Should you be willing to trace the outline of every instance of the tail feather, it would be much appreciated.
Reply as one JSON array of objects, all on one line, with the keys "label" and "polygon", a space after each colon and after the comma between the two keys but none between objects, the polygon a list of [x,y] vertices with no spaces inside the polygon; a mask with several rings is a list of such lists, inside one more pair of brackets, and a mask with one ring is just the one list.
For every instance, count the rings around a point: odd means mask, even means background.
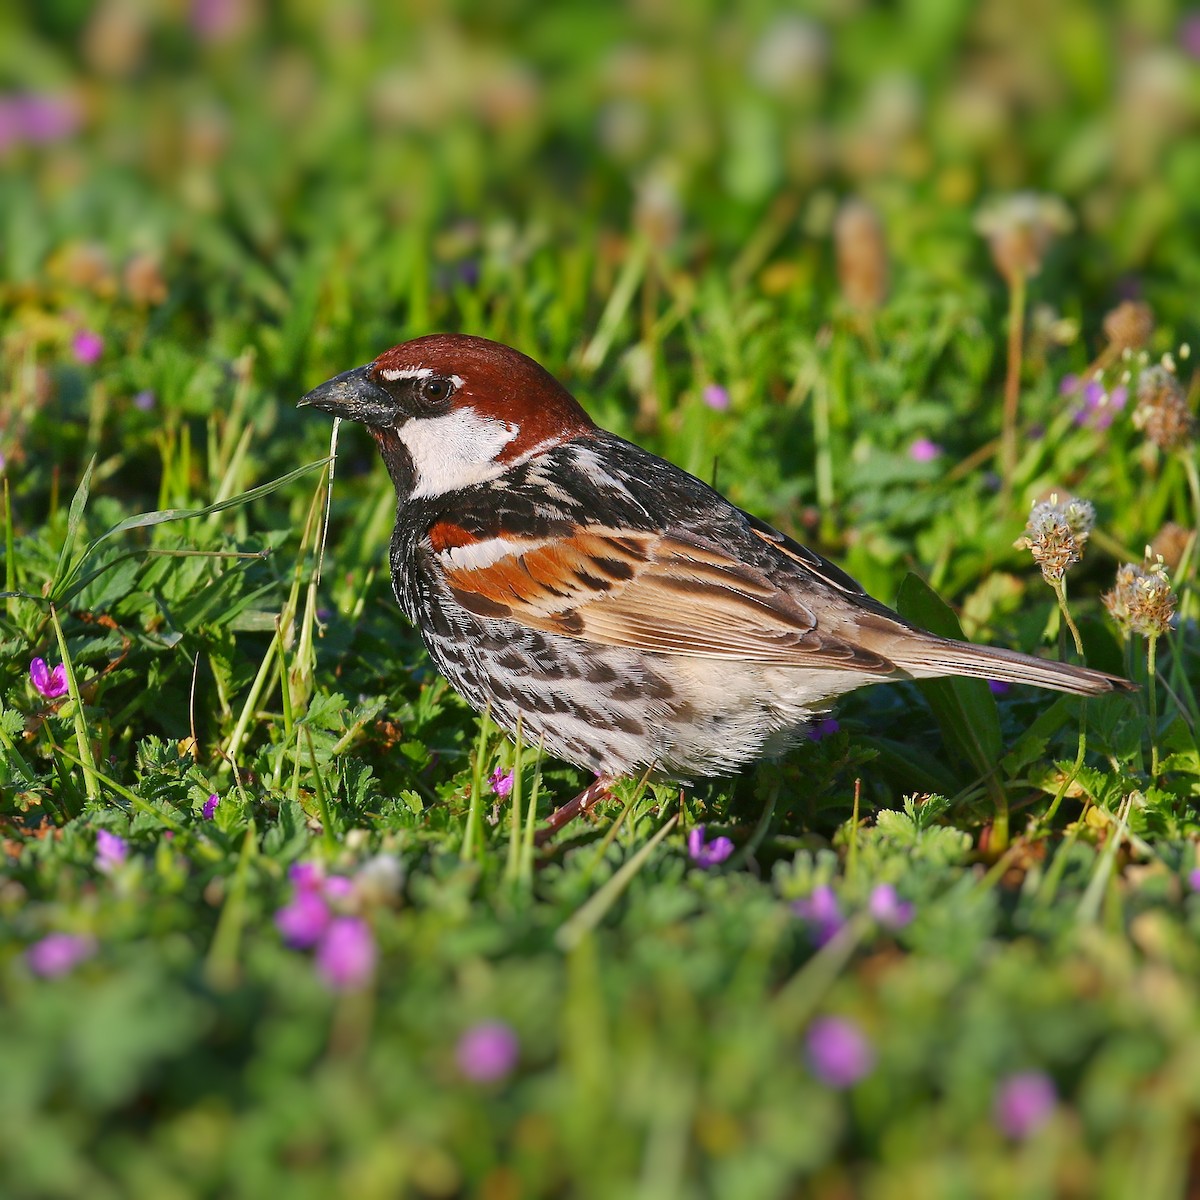
[{"label": "tail feather", "polygon": [[1040,658],[1012,650],[932,637],[918,649],[910,644],[889,655],[899,668],[915,678],[955,675],[1016,682],[1079,695],[1093,695],[1116,691],[1134,691],[1137,687],[1125,679],[1087,668]]}]

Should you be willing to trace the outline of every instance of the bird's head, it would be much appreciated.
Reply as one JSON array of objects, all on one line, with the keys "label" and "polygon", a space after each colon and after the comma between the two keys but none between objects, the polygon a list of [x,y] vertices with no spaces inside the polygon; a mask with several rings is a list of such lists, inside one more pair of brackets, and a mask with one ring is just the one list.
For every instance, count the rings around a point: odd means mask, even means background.
[{"label": "bird's head", "polygon": [[384,352],[371,363],[340,374],[305,395],[299,403],[366,426],[378,444],[399,493],[412,498],[433,497],[501,476],[504,472],[559,443],[595,433],[596,426],[566,389],[532,359],[500,343],[468,335],[434,334],[402,343]]}]

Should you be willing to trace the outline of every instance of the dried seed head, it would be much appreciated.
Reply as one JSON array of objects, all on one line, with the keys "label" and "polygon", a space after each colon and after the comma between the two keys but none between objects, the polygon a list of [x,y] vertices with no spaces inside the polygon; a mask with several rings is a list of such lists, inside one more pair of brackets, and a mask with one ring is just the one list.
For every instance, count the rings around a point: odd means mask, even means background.
[{"label": "dried seed head", "polygon": [[1137,404],[1132,417],[1135,426],[1145,432],[1147,439],[1164,451],[1185,446],[1195,438],[1196,422],[1190,411],[1184,391],[1173,371],[1165,365],[1156,365],[1144,369],[1140,375],[1137,390]]},{"label": "dried seed head", "polygon": [[875,311],[886,299],[889,271],[888,256],[884,230],[876,210],[863,199],[852,198],[843,204],[836,217],[834,227],[838,277],[843,296],[852,308],[865,312]]},{"label": "dried seed head", "polygon": [[1104,332],[1114,349],[1131,352],[1142,348],[1149,340],[1154,328],[1154,315],[1148,304],[1128,300],[1121,303],[1107,314],[1103,323]]},{"label": "dried seed head", "polygon": [[1101,597],[1105,606],[1126,637],[1135,632],[1146,636],[1158,636],[1168,632],[1177,602],[1163,559],[1157,558],[1152,564],[1148,555],[1145,566],[1125,564],[1118,569],[1115,587]]},{"label": "dried seed head", "polygon": [[1040,272],[1045,255],[1056,236],[1069,232],[1075,222],[1067,206],[1056,197],[1029,192],[1021,192],[989,201],[976,215],[975,229],[988,240],[994,263],[1000,273],[1011,286],[1017,278],[1030,278]]},{"label": "dried seed head", "polygon": [[1015,544],[1017,548],[1029,549],[1048,583],[1054,585],[1061,581],[1069,567],[1081,560],[1083,550],[1095,522],[1094,507],[1089,501],[1070,499],[1062,504],[1055,493],[1046,501],[1036,502],[1033,506],[1023,535]]}]

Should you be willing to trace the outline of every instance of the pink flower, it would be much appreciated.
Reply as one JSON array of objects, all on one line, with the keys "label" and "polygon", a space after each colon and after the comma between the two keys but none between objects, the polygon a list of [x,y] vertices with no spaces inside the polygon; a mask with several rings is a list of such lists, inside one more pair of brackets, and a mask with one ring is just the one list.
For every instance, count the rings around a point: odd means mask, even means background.
[{"label": "pink flower", "polygon": [[288,875],[290,880],[297,889],[303,891],[320,891],[324,880],[324,869],[320,864],[310,861],[293,863],[289,868]]},{"label": "pink flower", "polygon": [[735,848],[729,837],[719,836],[709,842],[705,842],[704,825],[699,825],[690,829],[687,840],[688,855],[696,865],[706,869],[719,864],[729,858]]},{"label": "pink flower", "polygon": [[461,1035],[456,1048],[456,1059],[459,1070],[463,1076],[475,1082],[487,1083],[505,1078],[515,1067],[519,1054],[519,1044],[516,1034],[507,1024],[497,1021],[489,1021],[472,1026]]},{"label": "pink flower", "polygon": [[44,698],[53,699],[68,693],[68,686],[64,664],[59,664],[51,670],[43,658],[32,658],[30,665],[30,677],[35,688]]},{"label": "pink flower", "polygon": [[830,885],[818,885],[809,896],[793,902],[792,911],[809,925],[811,937],[816,945],[823,946],[833,938],[842,928],[845,922],[835,893]]},{"label": "pink flower", "polygon": [[494,793],[502,799],[509,796],[514,786],[515,770],[511,770],[505,775],[498,766],[492,773],[489,779],[489,783]]},{"label": "pink flower", "polygon": [[93,955],[96,950],[95,940],[88,936],[56,932],[48,935],[26,949],[25,957],[29,968],[37,975],[48,978],[58,977],[68,973],[77,965]]},{"label": "pink flower", "polygon": [[728,411],[731,402],[729,393],[725,388],[717,384],[709,384],[702,390],[702,399],[706,406],[715,411]]},{"label": "pink flower", "polygon": [[322,886],[322,891],[327,900],[335,902],[344,902],[353,897],[355,892],[355,883],[347,877],[334,875],[326,878]]},{"label": "pink flower", "polygon": [[868,903],[868,910],[877,923],[891,929],[899,929],[910,923],[914,914],[914,906],[911,902],[901,900],[893,886],[889,884],[878,884],[871,892]]},{"label": "pink flower", "polygon": [[875,1054],[868,1040],[856,1023],[840,1017],[824,1017],[814,1021],[808,1030],[806,1044],[810,1066],[816,1077],[829,1086],[839,1090],[847,1089],[870,1073],[874,1066]]},{"label": "pink flower", "polygon": [[96,835],[96,849],[95,866],[101,872],[109,874],[121,867],[127,859],[128,846],[124,838],[105,829],[98,829]]},{"label": "pink flower", "polygon": [[63,140],[76,132],[80,117],[78,106],[72,98],[66,95],[47,93],[29,93],[15,98],[16,119],[22,136],[30,144],[46,144]]},{"label": "pink flower", "polygon": [[338,917],[332,921],[316,950],[316,969],[326,985],[337,991],[355,990],[369,983],[374,973],[377,955],[375,944],[370,928],[363,919],[355,917]]},{"label": "pink flower", "polygon": [[1190,872],[1188,878],[1190,889],[1196,892],[1200,892],[1200,866]]},{"label": "pink flower", "polygon": [[928,438],[922,437],[913,441],[909,447],[908,454],[911,460],[918,463],[928,463],[934,461],[941,456],[943,452],[942,447]]},{"label": "pink flower", "polygon": [[78,330],[73,336],[71,346],[72,352],[76,360],[81,364],[88,365],[94,364],[101,357],[104,347],[103,337],[93,331],[87,330]]},{"label": "pink flower", "polygon": [[249,9],[242,0],[193,0],[190,9],[190,24],[201,41],[215,44],[226,41],[237,35],[245,25]]},{"label": "pink flower", "polygon": [[1083,386],[1079,403],[1072,412],[1073,422],[1079,426],[1086,426],[1100,430],[1107,429],[1112,423],[1116,414],[1123,410],[1128,400],[1128,388],[1120,384],[1108,392],[1098,381],[1092,380]]},{"label": "pink flower", "polygon": [[208,820],[212,820],[218,807],[220,802],[220,798],[218,794],[211,794],[203,805],[202,812],[203,819]]},{"label": "pink flower", "polygon": [[1033,1070],[1010,1075],[999,1083],[994,1097],[993,1112],[995,1123],[1006,1136],[1015,1140],[1022,1140],[1037,1131],[1051,1116],[1057,1104],[1057,1093],[1053,1082],[1044,1072]]},{"label": "pink flower", "polygon": [[1200,60],[1200,11],[1193,10],[1185,14],[1182,18],[1179,29],[1179,43],[1185,54],[1196,60]]},{"label": "pink flower", "polygon": [[277,911],[274,918],[276,927],[288,945],[296,949],[305,949],[317,944],[325,934],[330,925],[331,915],[325,900],[315,891],[302,890],[297,892],[289,904]]}]

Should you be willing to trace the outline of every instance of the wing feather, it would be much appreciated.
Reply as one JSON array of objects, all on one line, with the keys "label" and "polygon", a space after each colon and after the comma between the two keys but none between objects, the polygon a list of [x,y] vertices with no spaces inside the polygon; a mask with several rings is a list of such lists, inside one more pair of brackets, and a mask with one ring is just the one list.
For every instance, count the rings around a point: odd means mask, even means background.
[{"label": "wing feather", "polygon": [[475,568],[440,555],[447,584],[460,604],[480,616],[506,618],[535,629],[610,645],[634,647],[653,652],[787,666],[839,666],[884,674],[894,669],[888,658],[849,643],[818,627],[816,613],[763,571],[712,546],[677,535],[588,527],[572,536],[538,544],[514,542],[513,553]]}]

